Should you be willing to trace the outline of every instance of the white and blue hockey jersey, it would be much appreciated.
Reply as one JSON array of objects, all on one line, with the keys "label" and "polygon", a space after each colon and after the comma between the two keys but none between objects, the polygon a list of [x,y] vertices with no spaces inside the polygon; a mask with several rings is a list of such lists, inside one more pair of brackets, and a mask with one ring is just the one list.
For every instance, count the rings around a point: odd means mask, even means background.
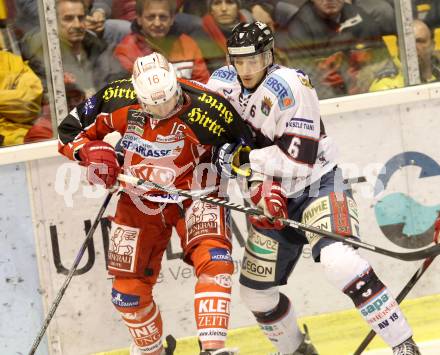
[{"label": "white and blue hockey jersey", "polygon": [[237,74],[233,66],[225,66],[215,71],[211,76],[207,84],[209,88],[225,96],[232,104],[245,121],[249,124],[255,133],[256,147],[250,154],[250,163],[252,171],[266,175],[282,178],[282,184],[288,196],[303,190],[335,167],[336,147],[326,134],[320,115],[318,97],[307,75],[299,70],[273,65],[268,70],[268,74],[254,92],[249,92],[242,88],[237,78]]}]

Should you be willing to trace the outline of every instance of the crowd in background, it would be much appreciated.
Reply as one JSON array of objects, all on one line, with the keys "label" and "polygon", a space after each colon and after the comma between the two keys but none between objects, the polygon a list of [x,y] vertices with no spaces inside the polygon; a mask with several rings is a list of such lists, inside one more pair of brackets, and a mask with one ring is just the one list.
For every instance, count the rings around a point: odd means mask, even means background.
[{"label": "crowd in background", "polygon": [[[394,0],[265,0],[77,0],[56,0],[56,9],[61,56],[68,108],[72,108],[110,81],[130,77],[135,58],[157,51],[163,53],[174,65],[179,77],[206,82],[213,71],[226,63],[226,40],[236,24],[256,20],[267,23],[275,33],[275,59],[280,64],[300,69],[309,74],[320,99],[404,87],[402,68],[395,46],[397,35]],[[53,138],[47,83],[47,68],[38,12],[37,0],[0,0],[0,147],[49,139]],[[435,49],[434,32],[440,25],[440,3],[432,0],[413,0],[414,27],[421,79],[424,83],[440,80],[440,61]]]}]

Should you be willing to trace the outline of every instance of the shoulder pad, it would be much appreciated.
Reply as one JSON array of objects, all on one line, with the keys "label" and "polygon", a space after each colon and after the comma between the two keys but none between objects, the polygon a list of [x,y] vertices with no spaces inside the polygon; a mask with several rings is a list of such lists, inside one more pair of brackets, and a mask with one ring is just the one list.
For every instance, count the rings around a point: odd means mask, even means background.
[{"label": "shoulder pad", "polygon": [[177,79],[181,86],[183,90],[187,89],[191,91],[194,91],[194,89],[199,90],[207,90],[211,91],[207,85],[200,82],[194,80],[190,80],[181,78],[179,78]]},{"label": "shoulder pad", "polygon": [[275,71],[282,68],[283,67],[278,64],[273,64],[273,65],[269,67],[267,74],[268,75],[269,75]]},{"label": "shoulder pad", "polygon": [[277,98],[278,103],[281,110],[285,110],[295,105],[295,101],[294,96],[290,86],[285,79],[278,75],[272,72],[264,79],[263,86],[275,95]]},{"label": "shoulder pad", "polygon": [[307,74],[303,71],[299,69],[295,69],[297,76],[299,80],[302,85],[308,87],[306,88],[312,89],[314,88],[312,84],[311,80]]},{"label": "shoulder pad", "polygon": [[117,80],[112,82],[100,90],[94,95],[78,106],[78,111],[81,116],[91,117],[104,112],[108,113],[113,112],[120,108],[129,105],[137,104],[137,97],[132,84],[131,79],[123,79],[121,80]]},{"label": "shoulder pad", "polygon": [[235,70],[232,66],[224,66],[220,68],[216,70],[215,70],[211,76],[211,78],[223,81],[224,82],[232,82],[236,80],[237,74]]}]

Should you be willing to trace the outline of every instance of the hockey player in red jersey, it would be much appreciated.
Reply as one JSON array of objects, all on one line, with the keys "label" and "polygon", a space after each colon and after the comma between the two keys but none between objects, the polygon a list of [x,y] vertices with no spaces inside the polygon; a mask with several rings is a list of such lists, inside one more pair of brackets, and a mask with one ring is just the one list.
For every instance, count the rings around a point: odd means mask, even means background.
[{"label": "hockey player in red jersey", "polygon": [[240,279],[240,292],[244,303],[249,307],[266,336],[270,339],[281,355],[316,355],[317,351],[297,326],[294,308],[287,296],[280,292],[279,286],[286,284],[300,256],[304,244],[309,243],[315,262],[319,261],[328,280],[351,299],[363,318],[393,350],[393,355],[419,355],[419,349],[412,339],[412,331],[394,297],[375,273],[369,262],[350,246],[324,238],[312,233],[304,233],[290,227],[283,228],[283,224],[271,217],[287,218],[342,235],[359,235],[357,208],[350,189],[342,185],[341,173],[336,164],[335,145],[327,135],[320,117],[318,97],[307,75],[300,70],[273,64],[273,33],[265,23],[257,22],[249,24],[238,24],[227,41],[229,65],[215,71],[208,82],[209,87],[225,95],[255,132],[256,138],[255,147],[250,152],[239,145],[227,143],[218,149],[217,167],[226,175],[232,175],[242,163],[248,163],[240,170],[247,173],[252,204],[264,211],[267,217],[251,216],[252,227],[246,245]]},{"label": "hockey player in red jersey", "polygon": [[[59,126],[59,152],[87,167],[89,182],[110,188],[116,183],[119,172],[155,182],[164,186],[203,191],[207,194],[215,193],[218,177],[211,164],[211,144],[239,139],[234,132],[246,137],[246,128],[239,116],[224,98],[194,83],[176,78],[173,68],[161,54],[155,53],[136,60],[131,81],[126,79],[112,83],[72,111]],[[180,237],[185,261],[194,267],[197,279],[194,298],[195,316],[202,355],[230,355],[235,351],[224,347],[228,328],[233,268],[229,214],[224,208],[199,201],[187,200],[153,189],[140,190],[127,187],[120,196],[112,226],[108,262],[109,273],[114,276],[111,301],[119,312],[133,339],[131,354],[153,355],[168,354],[162,344],[162,318],[151,293],[159,275],[161,261],[174,227]],[[123,136],[120,142],[124,155],[124,163],[120,167],[114,148],[103,141],[104,135],[116,130]]]}]

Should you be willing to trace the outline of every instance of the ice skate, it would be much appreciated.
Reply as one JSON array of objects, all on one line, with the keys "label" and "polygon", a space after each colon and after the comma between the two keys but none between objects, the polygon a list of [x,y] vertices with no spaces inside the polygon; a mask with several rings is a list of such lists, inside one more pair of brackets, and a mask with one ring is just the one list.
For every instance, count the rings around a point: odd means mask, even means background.
[{"label": "ice skate", "polygon": [[[166,336],[166,346],[164,346],[163,351],[162,349],[161,355],[173,355],[176,348],[176,342],[175,338],[171,335]],[[137,346],[133,343],[132,342],[130,346],[129,353],[131,355],[140,355],[141,353]]]},{"label": "ice skate", "polygon": [[[301,344],[298,349],[294,352],[289,354],[281,353],[282,352],[271,353],[268,355],[319,355],[318,352],[312,343],[309,334],[307,326],[304,323],[304,331],[305,331],[303,340]],[[395,355],[397,354],[392,354]]]},{"label": "ice skate", "polygon": [[176,340],[172,335],[168,335],[165,339],[166,339],[166,347],[164,347],[164,355],[173,355],[177,345]]}]

